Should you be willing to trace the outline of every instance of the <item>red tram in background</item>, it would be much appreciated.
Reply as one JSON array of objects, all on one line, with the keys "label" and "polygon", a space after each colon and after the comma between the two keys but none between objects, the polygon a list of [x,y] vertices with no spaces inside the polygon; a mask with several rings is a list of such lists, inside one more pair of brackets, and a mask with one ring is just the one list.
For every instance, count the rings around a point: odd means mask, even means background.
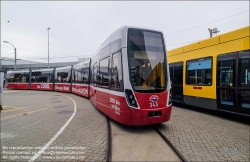
[{"label": "red tram in background", "polygon": [[7,74],[6,79],[7,77],[7,83],[6,81],[7,86],[5,86],[9,89],[29,89],[30,81],[30,70],[23,70],[21,71],[8,71]]},{"label": "red tram in background", "polygon": [[53,91],[54,89],[54,70],[53,68],[49,68],[47,69],[42,69],[32,70],[30,71],[31,75],[30,80],[30,89],[33,90],[42,90]]},{"label": "red tram in background", "polygon": [[[170,86],[169,68],[167,60],[164,39],[162,33],[157,31],[127,27],[122,27],[110,35],[102,44],[91,59],[85,61],[72,66],[50,69],[29,70],[25,71],[8,71],[7,76],[7,88],[14,89],[35,89],[40,83],[40,89],[36,88],[38,90],[52,90],[66,92],[71,92],[89,98],[95,107],[111,118],[123,124],[130,125],[146,125],[167,122],[170,118],[172,106],[170,91],[171,85]],[[28,88],[19,88],[24,82]],[[26,79],[21,78],[26,77]]]},{"label": "red tram in background", "polygon": [[67,66],[65,67],[60,67],[55,69],[55,85],[54,89],[55,91],[66,92],[72,92],[71,89],[72,83],[71,79],[72,81],[72,66]]}]

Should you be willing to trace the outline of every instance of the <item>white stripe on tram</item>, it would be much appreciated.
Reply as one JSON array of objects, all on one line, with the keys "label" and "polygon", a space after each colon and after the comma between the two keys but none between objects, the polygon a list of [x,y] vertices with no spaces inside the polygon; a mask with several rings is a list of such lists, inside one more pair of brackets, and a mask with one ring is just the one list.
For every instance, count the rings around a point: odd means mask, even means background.
[{"label": "white stripe on tram", "polygon": [[125,92],[121,92],[108,89],[101,88],[92,86],[90,87],[99,91],[107,93],[118,96],[123,97],[125,97]]}]

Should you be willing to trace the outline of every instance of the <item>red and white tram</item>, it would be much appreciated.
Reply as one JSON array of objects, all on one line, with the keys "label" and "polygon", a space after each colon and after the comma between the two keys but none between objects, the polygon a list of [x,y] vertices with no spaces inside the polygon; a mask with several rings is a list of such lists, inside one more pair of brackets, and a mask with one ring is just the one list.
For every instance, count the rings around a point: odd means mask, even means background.
[{"label": "red and white tram", "polygon": [[[170,118],[172,106],[170,91],[170,82],[169,69],[166,54],[164,39],[162,33],[158,31],[126,27],[122,27],[113,33],[105,40],[91,59],[77,64],[72,67],[56,68],[54,71],[55,80],[53,80],[56,87],[60,85],[70,87],[68,92],[71,92],[85,97],[89,97],[95,107],[111,118],[123,124],[130,125],[146,125],[160,123],[168,121]],[[63,88],[55,88],[55,90],[66,92]]]},{"label": "red and white tram", "polygon": [[162,33],[157,31],[140,29],[126,27],[122,27],[110,35],[99,48],[91,61],[90,99],[93,104],[100,110],[111,118],[121,123],[129,125],[145,125],[165,122],[169,120],[172,107],[170,96],[170,88],[168,66],[165,50],[165,45]]}]

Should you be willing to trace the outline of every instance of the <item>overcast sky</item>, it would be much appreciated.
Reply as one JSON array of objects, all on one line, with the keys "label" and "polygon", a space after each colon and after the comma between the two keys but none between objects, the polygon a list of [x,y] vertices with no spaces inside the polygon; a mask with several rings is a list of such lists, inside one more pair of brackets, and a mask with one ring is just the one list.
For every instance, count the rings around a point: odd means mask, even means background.
[{"label": "overcast sky", "polygon": [[122,26],[126,25],[153,29],[162,31],[164,35],[167,50],[186,45],[181,43],[205,39],[209,37],[208,28],[218,28],[221,34],[249,25],[249,1],[203,1],[195,2],[189,1],[185,2],[179,1],[120,1],[116,2],[112,1],[103,1],[105,2],[96,1],[92,2],[88,1],[32,1],[1,1],[1,57],[14,57],[14,48],[10,45],[2,41],[7,41],[13,44],[17,50],[17,58],[20,59],[47,62],[48,54],[48,35],[47,28],[50,27],[49,34],[50,58],[50,62],[56,62],[75,61],[79,58],[92,55],[96,51],[98,47],[113,31]]}]

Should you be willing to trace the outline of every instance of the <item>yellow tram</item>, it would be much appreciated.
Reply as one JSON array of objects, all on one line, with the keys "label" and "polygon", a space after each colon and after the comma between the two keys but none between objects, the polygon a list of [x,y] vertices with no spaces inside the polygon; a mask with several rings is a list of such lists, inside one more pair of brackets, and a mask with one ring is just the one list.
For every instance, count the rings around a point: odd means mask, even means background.
[{"label": "yellow tram", "polygon": [[218,110],[235,113],[243,115],[250,116],[250,47],[249,37],[250,27],[248,26],[233,31],[210,38],[191,44],[171,50],[167,52],[170,69],[170,75],[172,86],[172,100],[178,102],[182,102],[186,104],[203,108]]}]

